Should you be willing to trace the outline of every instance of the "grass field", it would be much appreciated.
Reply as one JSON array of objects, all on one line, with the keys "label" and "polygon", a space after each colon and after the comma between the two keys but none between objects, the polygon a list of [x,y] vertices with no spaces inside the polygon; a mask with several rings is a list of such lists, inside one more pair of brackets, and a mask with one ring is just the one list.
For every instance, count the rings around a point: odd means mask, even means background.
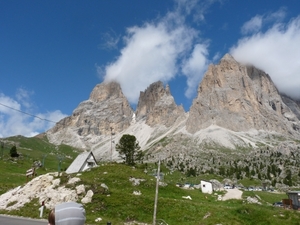
[{"label": "grass field", "polygon": [[[286,194],[275,194],[267,192],[244,192],[244,199],[248,196],[258,195],[261,199],[262,205],[247,204],[245,200],[239,200],[217,201],[217,195],[202,194],[200,190],[187,190],[176,187],[176,179],[174,179],[173,174],[165,175],[165,182],[167,186],[159,188],[159,194],[157,210],[157,218],[162,219],[169,224],[254,224],[280,224],[286,220],[293,225],[293,219],[297,219],[294,224],[298,224],[300,218],[300,214],[296,211],[284,210],[278,208],[274,208],[271,204],[276,201],[286,198]],[[92,213],[88,217],[89,223],[92,223],[97,217],[101,217],[105,221],[110,221],[114,224],[121,224],[125,221],[135,220],[152,224],[155,192],[155,179],[150,175],[143,174],[143,168],[138,168],[134,169],[125,165],[111,164],[107,164],[82,175],[83,184],[89,185],[97,190],[92,203],[87,205],[87,210]],[[129,181],[129,176],[145,179],[139,186],[133,186]],[[109,188],[109,197],[96,188],[101,183],[105,183]],[[133,191],[139,191],[143,194],[139,196],[132,195]],[[183,199],[181,196],[190,196],[193,200]]]},{"label": "grass field", "polygon": [[[44,165],[36,170],[37,174],[44,174],[49,172],[58,171],[58,170],[63,171],[69,166],[78,154],[78,150],[66,145],[62,145],[56,146],[49,143],[46,139],[40,138],[28,138],[20,136],[16,136],[5,139],[7,140],[4,146],[3,150],[1,149],[0,169],[1,173],[0,180],[0,194],[5,193],[8,189],[24,184],[27,180],[25,174],[28,169],[32,168],[34,162],[40,162]],[[21,156],[17,158],[10,158],[10,150],[14,143],[16,144],[18,153]],[[61,163],[59,163],[59,159],[61,159]]]},{"label": "grass field", "polygon": [[[242,200],[217,201],[217,196],[226,192],[218,192],[215,194],[203,194],[199,189],[188,190],[177,187],[176,183],[188,183],[199,184],[200,180],[217,179],[222,180],[222,178],[212,175],[202,175],[198,177],[187,177],[183,174],[177,171],[170,173],[166,167],[162,166],[162,170],[165,174],[164,179],[165,186],[160,186],[158,194],[157,215],[156,219],[165,221],[170,225],[214,225],[218,224],[227,225],[262,225],[300,224],[300,213],[297,211],[273,207],[272,203],[287,197],[285,193],[273,193],[261,191],[254,192],[250,191],[244,191]],[[82,173],[80,177],[81,181],[77,185],[84,184],[87,190],[92,190],[94,194],[92,202],[85,205],[87,216],[87,224],[106,224],[110,221],[112,225],[120,225],[126,222],[135,221],[152,224],[153,216],[156,180],[152,172],[157,166],[153,164],[149,165],[143,164],[133,167],[115,163],[102,163],[96,168]],[[67,167],[72,161],[70,157],[74,157],[79,153],[67,146],[59,146],[58,148],[42,140],[27,140],[28,146],[20,142],[18,150],[23,155],[23,159],[12,161],[7,155],[0,161],[1,177],[1,189],[2,193],[8,190],[8,188],[22,185],[26,182],[25,171],[29,168],[35,159],[42,159],[44,154],[48,154],[45,161],[45,168],[38,169],[38,174],[41,174],[58,170],[58,164],[57,155],[60,154],[65,157],[61,167]],[[38,199],[34,199],[21,209],[13,211],[0,211],[0,213],[16,215],[20,215],[28,217],[38,218],[38,213],[33,213],[33,209],[38,207]],[[247,196],[254,197],[259,196],[261,204],[249,204],[246,200]],[[129,180],[131,177],[136,178],[143,179],[138,186],[134,186]],[[255,181],[246,180],[244,182],[248,185],[255,184]],[[104,189],[100,184],[104,184],[108,186],[108,190]],[[133,191],[139,191],[142,195],[134,195]],[[181,198],[184,196],[190,196],[192,200]],[[63,175],[60,179],[67,179],[68,175]],[[102,218],[101,222],[94,222],[98,218]],[[44,217],[45,218],[49,210],[46,210]],[[147,175],[144,171],[147,166]],[[36,144],[36,149],[32,146]]]},{"label": "grass field", "polygon": [[[177,187],[173,174],[167,174],[164,181],[168,185],[159,187],[157,211],[157,219],[161,219],[165,221],[169,224],[223,224],[275,224],[299,224],[300,215],[298,211],[282,209],[273,207],[272,203],[286,197],[285,193],[279,194],[260,191],[255,192],[249,191],[243,193],[243,200],[239,200],[217,201],[217,195],[202,194],[200,190],[187,190]],[[110,221],[113,224],[124,224],[124,222],[137,221],[152,224],[153,216],[156,180],[152,175],[144,173],[144,166],[132,167],[121,164],[107,163],[95,168],[88,172],[83,172],[81,176],[81,183],[85,185],[87,190],[93,190],[94,194],[92,202],[85,205],[87,216],[87,224],[105,224]],[[38,204],[36,199],[19,210],[8,212],[0,212],[37,218],[39,213],[33,215],[32,208],[37,208]],[[260,197],[261,205],[255,204],[248,204],[245,199],[249,196],[254,197],[256,195]],[[138,186],[134,186],[129,180],[130,177],[144,179]],[[101,187],[101,183],[108,186],[108,191]],[[141,195],[133,195],[133,191],[140,191]],[[102,222],[94,222],[98,217],[102,218]],[[182,198],[182,196],[190,196],[192,200]],[[224,194],[224,192],[219,192],[216,194]],[[46,210],[45,219],[47,214]]]}]

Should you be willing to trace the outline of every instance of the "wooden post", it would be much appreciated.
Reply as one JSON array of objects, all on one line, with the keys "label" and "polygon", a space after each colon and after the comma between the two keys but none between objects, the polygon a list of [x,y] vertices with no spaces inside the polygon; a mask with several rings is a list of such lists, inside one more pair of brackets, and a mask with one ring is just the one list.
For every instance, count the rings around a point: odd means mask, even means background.
[{"label": "wooden post", "polygon": [[160,158],[159,160],[157,173],[156,177],[157,175],[156,179],[157,177],[156,181],[156,185],[155,200],[154,206],[153,221],[153,225],[156,225],[156,215],[157,207],[158,191],[159,184],[160,174]]}]

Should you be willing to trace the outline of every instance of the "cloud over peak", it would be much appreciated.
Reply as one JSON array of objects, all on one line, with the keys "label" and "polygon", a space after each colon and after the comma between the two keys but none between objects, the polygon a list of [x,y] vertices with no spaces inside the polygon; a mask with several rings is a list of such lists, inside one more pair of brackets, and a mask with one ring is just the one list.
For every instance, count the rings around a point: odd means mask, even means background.
[{"label": "cloud over peak", "polygon": [[[244,63],[249,63],[263,70],[269,74],[280,92],[284,93],[296,99],[300,99],[300,60],[299,62],[300,52],[298,46],[300,46],[300,16],[298,16],[285,23],[276,21],[272,25],[270,28],[265,31],[259,30],[252,34],[241,38],[236,45],[230,49],[230,53],[234,56],[237,61]],[[279,15],[280,19],[283,15]]]},{"label": "cloud over peak", "polygon": [[207,50],[208,44],[198,42],[199,35],[198,31],[185,24],[184,17],[179,10],[167,13],[165,17],[161,18],[154,22],[148,22],[139,27],[137,26],[129,27],[126,34],[123,38],[125,43],[124,47],[121,49],[119,57],[114,61],[106,65],[104,70],[97,70],[103,72],[105,82],[114,80],[119,82],[125,95],[128,99],[130,103],[136,104],[139,97],[139,93],[147,88],[150,84],[159,80],[166,83],[180,74],[186,75],[187,81],[187,89],[185,94],[189,99],[196,92],[196,88],[203,75],[202,73],[207,65]]}]

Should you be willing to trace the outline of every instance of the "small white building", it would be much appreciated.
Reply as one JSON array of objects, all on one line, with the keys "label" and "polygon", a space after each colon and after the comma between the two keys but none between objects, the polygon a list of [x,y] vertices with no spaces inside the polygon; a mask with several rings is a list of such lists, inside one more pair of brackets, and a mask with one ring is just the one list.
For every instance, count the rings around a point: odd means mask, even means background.
[{"label": "small white building", "polygon": [[202,193],[205,193],[212,194],[213,190],[213,186],[211,182],[207,181],[201,180],[200,185],[201,183],[201,187]]},{"label": "small white building", "polygon": [[68,174],[81,172],[86,170],[97,166],[97,162],[92,152],[84,152],[80,154],[76,157],[76,158],[68,168],[66,171]]}]

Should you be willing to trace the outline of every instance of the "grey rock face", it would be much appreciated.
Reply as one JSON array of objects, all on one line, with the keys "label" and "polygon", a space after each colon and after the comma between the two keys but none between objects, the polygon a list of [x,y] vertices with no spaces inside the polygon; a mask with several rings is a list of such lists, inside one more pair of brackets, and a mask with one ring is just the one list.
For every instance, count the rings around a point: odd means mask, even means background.
[{"label": "grey rock face", "polygon": [[190,133],[194,133],[213,124],[235,131],[247,131],[251,129],[273,131],[298,137],[300,136],[299,128],[299,120],[290,108],[285,104],[268,74],[252,66],[240,65],[231,55],[227,54],[221,59],[219,65],[210,65],[198,89],[198,94],[190,109],[189,117],[186,124],[186,128]]},{"label": "grey rock face", "polygon": [[[198,88],[198,95],[194,100],[189,113],[185,112],[182,106],[177,106],[168,86],[164,87],[163,83],[159,81],[152,84],[144,91],[140,93],[137,109],[134,113],[123,93],[119,84],[115,82],[97,84],[91,93],[89,99],[80,103],[71,116],[64,118],[51,129],[47,131],[47,136],[50,142],[56,144],[64,143],[76,147],[92,150],[97,159],[118,159],[118,154],[114,149],[113,143],[117,143],[121,136],[126,133],[135,135],[140,143],[142,148],[146,149],[150,147],[149,151],[158,154],[163,154],[163,149],[168,150],[165,155],[172,155],[176,152],[180,153],[182,151],[197,153],[199,144],[215,144],[229,148],[237,146],[256,146],[256,142],[265,143],[264,138],[269,139],[268,133],[274,133],[296,139],[300,139],[300,103],[279,93],[268,74],[252,66],[242,65],[231,56],[226,54],[217,65],[210,65],[203,79]],[[156,144],[162,140],[169,140],[163,145]],[[110,128],[113,128],[113,136]]]},{"label": "grey rock face", "polygon": [[70,129],[74,132],[76,132],[79,137],[84,137],[88,135],[99,136],[105,134],[110,134],[111,130],[110,128],[113,128],[114,132],[118,132],[123,130],[130,126],[130,123],[132,119],[133,111],[128,102],[128,101],[122,92],[119,84],[115,82],[111,82],[109,83],[102,83],[97,85],[93,90],[90,95],[89,99],[80,103],[78,107],[74,110],[72,115],[63,119],[57,123],[54,127],[47,132],[48,136],[59,132],[65,130]]},{"label": "grey rock face", "polygon": [[287,106],[291,109],[293,113],[297,116],[298,120],[300,120],[300,101],[297,102],[285,95],[281,95],[282,99]]},{"label": "grey rock face", "polygon": [[138,120],[146,117],[146,123],[150,126],[159,125],[164,125],[170,127],[178,119],[183,119],[185,116],[185,112],[182,106],[177,106],[172,95],[171,96],[170,90],[168,84],[165,89],[161,80],[150,85],[145,91],[140,93],[139,101],[137,106],[136,115]]}]

